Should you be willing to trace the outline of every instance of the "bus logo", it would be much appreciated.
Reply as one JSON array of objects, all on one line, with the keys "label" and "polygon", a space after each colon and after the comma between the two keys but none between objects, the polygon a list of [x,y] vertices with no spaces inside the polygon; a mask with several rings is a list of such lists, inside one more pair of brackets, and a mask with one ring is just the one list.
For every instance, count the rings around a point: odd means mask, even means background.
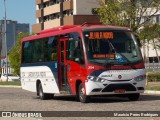
[{"label": "bus logo", "polygon": [[118,78],[121,79],[123,77],[120,75],[118,75]]}]

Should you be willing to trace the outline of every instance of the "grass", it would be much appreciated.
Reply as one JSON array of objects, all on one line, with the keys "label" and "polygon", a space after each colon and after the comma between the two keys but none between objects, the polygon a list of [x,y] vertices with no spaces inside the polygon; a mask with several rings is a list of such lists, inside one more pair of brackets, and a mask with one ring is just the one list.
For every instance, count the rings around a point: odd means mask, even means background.
[{"label": "grass", "polygon": [[160,91],[160,86],[146,86],[146,90],[153,90]]},{"label": "grass", "polygon": [[17,86],[21,86],[21,82],[19,81],[14,81],[10,82],[0,82],[0,85],[12,85]]}]

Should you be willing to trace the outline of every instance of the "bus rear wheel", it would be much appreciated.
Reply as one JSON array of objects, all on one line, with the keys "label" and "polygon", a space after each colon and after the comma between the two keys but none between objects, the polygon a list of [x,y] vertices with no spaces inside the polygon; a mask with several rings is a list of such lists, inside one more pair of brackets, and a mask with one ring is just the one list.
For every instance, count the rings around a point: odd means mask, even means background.
[{"label": "bus rear wheel", "polygon": [[137,101],[139,99],[140,95],[140,93],[133,93],[135,94],[130,94],[127,96],[130,101]]},{"label": "bus rear wheel", "polygon": [[40,83],[38,88],[39,94],[39,96],[41,100],[52,99],[54,95],[52,94],[48,94],[43,92],[42,84]]},{"label": "bus rear wheel", "polygon": [[79,101],[83,103],[88,103],[90,98],[89,96],[86,96],[84,92],[85,92],[84,89],[83,84],[82,86],[82,82],[79,86],[78,93]]}]

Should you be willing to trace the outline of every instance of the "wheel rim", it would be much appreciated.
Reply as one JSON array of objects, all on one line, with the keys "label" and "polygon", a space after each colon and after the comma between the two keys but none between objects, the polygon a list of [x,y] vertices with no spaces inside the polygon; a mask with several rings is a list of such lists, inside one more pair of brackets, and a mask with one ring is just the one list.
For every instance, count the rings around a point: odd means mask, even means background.
[{"label": "wheel rim", "polygon": [[41,85],[39,91],[40,98],[42,98],[43,95]]},{"label": "wheel rim", "polygon": [[80,99],[83,100],[84,94],[84,88],[82,87],[80,91]]}]

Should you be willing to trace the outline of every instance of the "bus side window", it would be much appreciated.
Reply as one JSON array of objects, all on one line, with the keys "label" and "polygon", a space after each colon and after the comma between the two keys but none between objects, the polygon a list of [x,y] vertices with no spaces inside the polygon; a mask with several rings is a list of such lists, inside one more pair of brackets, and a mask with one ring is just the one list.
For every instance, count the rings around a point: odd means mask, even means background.
[{"label": "bus side window", "polygon": [[49,56],[47,56],[50,62],[51,61],[56,61],[57,59],[57,55],[58,41],[58,37],[56,36],[54,37],[50,37],[48,40],[48,44],[47,42],[48,46],[47,44],[48,47],[48,51],[47,49],[46,54]]},{"label": "bus side window", "polygon": [[82,46],[81,39],[78,33],[71,33],[70,38],[70,39],[67,44],[67,51],[68,51],[67,55],[67,59],[70,60],[77,62],[81,64],[84,64],[84,57],[83,50]]},{"label": "bus side window", "polygon": [[23,43],[23,48],[22,46],[23,51],[22,49],[23,54],[22,59],[22,63],[27,63],[31,62],[32,56],[31,52],[32,54],[32,46],[31,42],[28,41],[28,42]]}]

